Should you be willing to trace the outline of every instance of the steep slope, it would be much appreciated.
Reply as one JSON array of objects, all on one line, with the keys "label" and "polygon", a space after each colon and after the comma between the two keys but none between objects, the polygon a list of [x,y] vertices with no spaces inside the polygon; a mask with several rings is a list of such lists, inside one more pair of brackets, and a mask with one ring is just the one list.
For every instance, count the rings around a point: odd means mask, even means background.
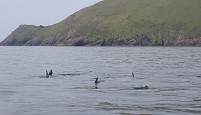
[{"label": "steep slope", "polygon": [[40,26],[22,25],[18,28],[1,43],[1,45],[73,45],[77,46],[88,45],[115,46],[126,45],[133,46],[144,45],[142,46],[159,45],[166,45],[185,46],[189,45],[194,46],[201,46],[201,22],[200,24],[201,16],[201,0],[105,0],[90,7],[85,8],[73,14],[63,21],[53,25],[46,27]]}]

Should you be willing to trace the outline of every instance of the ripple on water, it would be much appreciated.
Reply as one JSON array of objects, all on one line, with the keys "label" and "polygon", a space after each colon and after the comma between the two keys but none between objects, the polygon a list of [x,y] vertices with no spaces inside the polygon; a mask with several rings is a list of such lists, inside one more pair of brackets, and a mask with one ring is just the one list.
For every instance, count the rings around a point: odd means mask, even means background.
[{"label": "ripple on water", "polygon": [[17,91],[6,90],[2,90],[1,92],[0,90],[0,95],[13,95],[17,93]]},{"label": "ripple on water", "polygon": [[[192,115],[201,113],[200,98],[201,93],[200,88],[201,87],[200,80],[201,76],[200,71],[201,63],[197,63],[201,55],[200,48],[183,48],[161,47],[136,47],[132,48],[124,47],[96,47],[92,48],[86,47],[15,47],[1,47],[0,50],[0,79],[1,77],[0,84],[0,111],[9,114],[15,113],[17,114],[25,112],[25,114],[59,114],[63,115],[68,114],[82,114],[86,115],[95,113],[106,114],[131,115],[136,114],[145,114],[149,115],[153,114]],[[45,77],[45,70],[53,69],[53,75],[50,79],[40,78],[41,77]],[[134,90],[133,87],[139,87],[147,85],[151,88],[147,90]],[[94,82],[97,76],[101,82],[96,90]],[[134,79],[132,79],[132,72],[136,73]],[[51,51],[55,51],[52,53],[48,53]]]}]

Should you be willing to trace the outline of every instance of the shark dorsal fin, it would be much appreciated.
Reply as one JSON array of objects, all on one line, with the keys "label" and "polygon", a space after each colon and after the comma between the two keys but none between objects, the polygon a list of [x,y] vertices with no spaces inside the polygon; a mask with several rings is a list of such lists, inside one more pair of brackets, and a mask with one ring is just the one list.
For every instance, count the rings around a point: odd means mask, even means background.
[{"label": "shark dorsal fin", "polygon": [[132,71],[132,76],[134,79],[134,73]]},{"label": "shark dorsal fin", "polygon": [[49,75],[47,69],[46,72],[46,78],[49,78]]},{"label": "shark dorsal fin", "polygon": [[52,70],[50,70],[49,75],[53,76],[51,75],[53,74]]}]

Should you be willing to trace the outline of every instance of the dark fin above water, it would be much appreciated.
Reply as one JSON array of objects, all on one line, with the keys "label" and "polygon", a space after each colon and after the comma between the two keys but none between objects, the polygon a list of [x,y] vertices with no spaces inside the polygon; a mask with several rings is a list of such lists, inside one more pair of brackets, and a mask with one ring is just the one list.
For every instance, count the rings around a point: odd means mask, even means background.
[{"label": "dark fin above water", "polygon": [[147,85],[143,87],[134,87],[134,89],[138,90],[142,90],[149,89],[149,87]]},{"label": "dark fin above water", "polygon": [[98,76],[95,81],[95,83],[96,85],[102,81],[98,81]]},{"label": "dark fin above water", "polygon": [[132,76],[134,79],[134,73],[132,71]]},{"label": "dark fin above water", "polygon": [[50,70],[49,75],[51,75],[52,77],[53,73],[52,70]]},{"label": "dark fin above water", "polygon": [[95,81],[95,85],[99,84],[98,83],[98,76]]},{"label": "dark fin above water", "polygon": [[46,78],[49,78],[49,75],[47,69],[46,72]]},{"label": "dark fin above water", "polygon": [[98,81],[98,76],[95,81],[95,89],[98,89],[97,85],[99,85],[97,84],[101,82],[102,81]]}]

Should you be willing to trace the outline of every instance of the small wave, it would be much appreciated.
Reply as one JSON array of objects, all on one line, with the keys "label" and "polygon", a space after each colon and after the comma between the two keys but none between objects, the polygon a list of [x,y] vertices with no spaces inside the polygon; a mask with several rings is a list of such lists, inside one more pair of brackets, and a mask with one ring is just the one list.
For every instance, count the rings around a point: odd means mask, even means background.
[{"label": "small wave", "polygon": [[115,104],[108,102],[101,102],[96,106],[100,108],[98,109],[110,111],[113,110],[135,110],[133,109],[137,107],[138,106],[126,105],[121,105]]},{"label": "small wave", "polygon": [[4,90],[5,91],[0,91],[0,95],[12,95],[18,93],[16,91]]},{"label": "small wave", "polygon": [[119,89],[120,90],[133,90],[133,87],[127,87]]},{"label": "small wave", "polygon": [[[83,74],[79,74],[75,73],[76,74],[72,73],[73,74],[69,73],[71,74],[56,74],[48,77],[50,78],[54,78],[59,77],[63,76],[61,77],[72,76],[79,76]],[[44,75],[41,75],[37,76],[31,76],[33,77],[44,78],[48,78]]]},{"label": "small wave", "polygon": [[181,74],[180,75],[176,75],[180,77],[181,76],[185,76]]},{"label": "small wave", "polygon": [[[102,89],[98,87],[98,88],[94,86],[77,86],[79,87],[75,87],[71,89],[83,89],[87,90],[96,89]],[[104,92],[106,91],[96,90],[99,92]]]},{"label": "small wave", "polygon": [[[47,77],[50,78],[55,78],[60,76],[54,75],[52,76]],[[48,78],[45,76],[38,76],[36,77],[43,78]]]},{"label": "small wave", "polygon": [[127,113],[120,113],[120,115],[160,115],[158,114],[146,114],[148,113],[144,114],[146,113],[139,114]]},{"label": "small wave", "polygon": [[70,73],[68,74],[58,74],[56,75],[63,76],[79,76],[83,74],[71,73],[73,74]]},{"label": "small wave", "polygon": [[194,99],[193,101],[199,102],[197,101],[201,102],[201,99]]},{"label": "small wave", "polygon": [[72,88],[73,89],[93,89],[93,87],[87,86],[79,86]]},{"label": "small wave", "polygon": [[201,75],[196,75],[196,77],[201,78]]}]

